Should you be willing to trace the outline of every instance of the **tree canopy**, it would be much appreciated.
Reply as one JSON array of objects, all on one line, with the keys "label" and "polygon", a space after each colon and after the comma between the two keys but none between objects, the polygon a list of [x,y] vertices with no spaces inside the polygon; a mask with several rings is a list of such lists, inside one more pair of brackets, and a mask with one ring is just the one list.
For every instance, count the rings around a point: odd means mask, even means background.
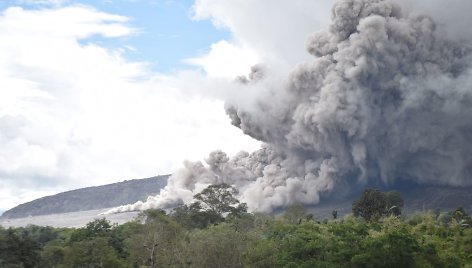
[{"label": "tree canopy", "polygon": [[366,189],[363,193],[358,199],[354,201],[352,205],[352,209],[354,216],[363,218],[367,221],[377,220],[384,216],[392,214],[396,216],[401,215],[401,209],[403,208],[404,202],[399,192],[395,191],[387,192],[383,192],[377,189]]},{"label": "tree canopy", "polygon": [[223,222],[226,217],[232,218],[237,217],[247,212],[247,205],[244,203],[240,203],[236,197],[237,191],[235,188],[227,184],[223,183],[224,184],[210,185],[201,192],[194,196],[195,202],[188,205],[183,205],[174,209],[172,213],[173,218],[184,226],[192,228],[204,228],[212,224]]},{"label": "tree canopy", "polygon": [[[350,268],[373,267],[469,267],[472,262],[472,230],[466,209],[460,207],[452,211],[440,213],[426,213],[397,217],[388,208],[394,206],[401,207],[403,202],[398,194],[386,194],[376,190],[366,191],[355,203],[360,207],[358,217],[351,215],[341,217],[335,213],[322,220],[309,213],[299,204],[292,205],[279,215],[256,213],[233,213],[241,204],[220,191],[228,191],[233,194],[231,187],[219,185],[201,195],[208,198],[195,199],[193,203],[180,207],[169,213],[163,210],[155,209],[145,211],[135,220],[121,225],[111,224],[107,219],[96,219],[82,228],[59,228],[32,226],[5,229],[0,227],[0,267],[11,268],[48,267],[61,268],[78,267],[143,268],[172,267],[226,267],[230,268],[255,267],[346,267]],[[218,210],[203,201],[219,202],[218,196],[225,200]],[[221,213],[217,221],[212,218],[217,212]],[[370,215],[370,220],[361,219],[362,215]]]}]

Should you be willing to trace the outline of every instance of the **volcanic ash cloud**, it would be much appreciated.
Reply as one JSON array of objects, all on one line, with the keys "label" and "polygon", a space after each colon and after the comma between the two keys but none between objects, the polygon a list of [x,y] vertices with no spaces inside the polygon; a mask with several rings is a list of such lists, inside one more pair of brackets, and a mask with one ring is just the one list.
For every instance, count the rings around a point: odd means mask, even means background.
[{"label": "volcanic ash cloud", "polygon": [[231,158],[221,151],[212,152],[204,165],[200,162],[186,162],[181,170],[175,173],[158,196],[149,198],[147,202],[120,207],[110,212],[116,212],[157,207],[167,207],[191,201],[192,196],[210,184],[227,183],[239,188],[240,200],[247,203],[250,210],[265,212],[297,202],[304,204],[317,204],[321,195],[335,194],[341,189],[348,189],[354,185],[380,184],[389,185],[400,179],[425,184],[463,186],[472,185],[472,79],[470,43],[456,41],[443,35],[431,17],[402,11],[393,1],[371,0],[346,0],[336,2],[332,10],[332,20],[329,30],[313,34],[307,41],[306,48],[314,57],[312,62],[300,65],[288,75],[285,83],[274,83],[275,79],[261,67],[255,67],[249,78],[240,79],[241,96],[226,101],[226,110],[233,124],[252,137],[265,143],[262,149],[251,154],[241,153]]}]

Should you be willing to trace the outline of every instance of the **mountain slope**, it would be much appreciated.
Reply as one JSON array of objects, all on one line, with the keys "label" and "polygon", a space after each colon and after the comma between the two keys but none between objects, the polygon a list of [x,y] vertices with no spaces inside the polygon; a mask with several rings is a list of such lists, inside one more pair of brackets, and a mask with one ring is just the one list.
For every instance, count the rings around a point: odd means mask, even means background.
[{"label": "mountain slope", "polygon": [[[148,196],[157,194],[166,185],[169,175],[149,178],[132,180],[101,186],[91,187],[60,193],[56,195],[44,197],[18,206],[5,212],[1,218],[8,219],[22,218],[34,216],[67,213],[72,212],[98,210],[133,203],[140,200],[145,200]],[[449,211],[461,206],[468,212],[472,212],[472,187],[455,187],[410,185],[406,187],[383,189],[384,190],[398,190],[402,195],[405,201],[404,213],[408,214],[420,211],[440,209],[442,211]],[[330,198],[322,200],[320,204],[307,207],[308,211],[314,214],[316,218],[320,219],[325,218],[330,218],[332,210],[337,210],[340,216],[350,213],[352,201],[360,196],[361,192],[357,192],[359,193],[341,198]]]},{"label": "mountain slope", "polygon": [[160,190],[167,184],[168,175],[165,175],[143,179],[130,180],[101,186],[90,187],[64,192],[54,195],[44,197],[22,204],[3,213],[2,218],[19,218],[32,216],[53,214],[80,211],[94,210],[113,207],[136,202],[140,200],[145,200],[148,196],[158,194]]}]

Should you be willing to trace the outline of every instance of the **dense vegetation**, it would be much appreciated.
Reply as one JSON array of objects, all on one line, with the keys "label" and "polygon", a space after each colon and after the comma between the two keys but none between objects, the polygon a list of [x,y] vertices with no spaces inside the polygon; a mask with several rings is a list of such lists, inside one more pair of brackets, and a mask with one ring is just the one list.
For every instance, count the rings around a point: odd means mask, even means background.
[{"label": "dense vegetation", "polygon": [[383,193],[377,190],[366,190],[362,196],[353,203],[353,214],[340,219],[334,210],[332,218],[318,221],[301,206],[296,204],[286,209],[284,213],[278,216],[246,212],[246,206],[234,198],[234,189],[226,184],[211,186],[195,197],[195,202],[178,208],[169,213],[159,210],[147,210],[134,221],[121,225],[111,225],[106,219],[96,219],[83,228],[71,229],[33,226],[5,229],[0,227],[0,267],[172,267],[468,267],[472,267],[472,236],[471,219],[462,208],[446,213],[432,212],[406,217],[399,215],[403,201],[397,192]]}]

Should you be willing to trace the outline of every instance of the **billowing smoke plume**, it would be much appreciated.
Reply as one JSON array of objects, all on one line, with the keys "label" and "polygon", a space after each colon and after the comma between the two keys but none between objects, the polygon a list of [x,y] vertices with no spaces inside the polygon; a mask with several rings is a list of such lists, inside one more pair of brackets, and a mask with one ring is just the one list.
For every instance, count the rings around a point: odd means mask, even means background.
[{"label": "billowing smoke plume", "polygon": [[293,71],[283,85],[271,83],[270,73],[264,74],[263,68],[256,67],[250,78],[240,79],[243,92],[260,91],[253,99],[237,98],[226,101],[227,112],[233,123],[246,134],[264,142],[263,148],[251,154],[242,153],[230,158],[221,151],[211,152],[206,164],[187,162],[184,168],[172,176],[167,187],[157,197],[150,197],[147,202],[116,208],[113,212],[154,207],[164,207],[191,201],[193,195],[208,185],[223,182],[234,185],[239,189],[240,200],[247,203],[251,210],[268,211],[293,203],[316,204],[324,194],[350,185],[381,184],[387,185],[399,180],[408,180],[417,183],[463,186],[472,184],[472,72],[469,44],[453,40],[442,35],[432,19],[427,16],[407,13],[392,1],[372,0],[343,0],[335,2],[332,12],[332,22],[329,30],[313,34],[307,42],[307,49],[314,57],[313,62],[301,65]]}]

